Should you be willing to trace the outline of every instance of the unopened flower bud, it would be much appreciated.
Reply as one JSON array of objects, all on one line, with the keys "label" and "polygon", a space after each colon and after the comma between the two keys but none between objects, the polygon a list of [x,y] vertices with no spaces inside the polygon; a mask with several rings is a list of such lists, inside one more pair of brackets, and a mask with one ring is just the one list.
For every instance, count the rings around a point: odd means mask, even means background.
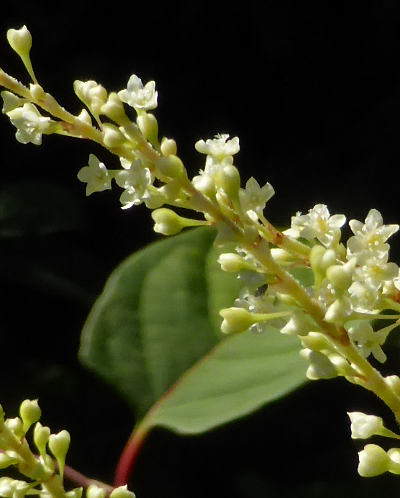
[{"label": "unopened flower bud", "polygon": [[46,452],[46,446],[49,440],[50,432],[50,428],[42,425],[40,422],[37,422],[34,429],[33,436],[34,442],[39,452],[42,456],[47,453]]},{"label": "unopened flower bud", "polygon": [[104,144],[108,147],[112,148],[121,146],[125,141],[124,137],[118,128],[114,125],[110,123],[103,123],[103,134],[104,132],[103,140]]},{"label": "unopened flower bud", "polygon": [[192,182],[195,188],[204,195],[211,198],[215,196],[215,189],[216,189],[214,180],[211,175],[203,173],[204,174],[193,177]]},{"label": "unopened flower bud", "polygon": [[356,260],[354,257],[353,259],[342,265],[333,265],[327,268],[326,275],[334,287],[337,292],[343,292],[347,290],[350,286],[352,282],[352,278]]},{"label": "unopened flower bud", "polygon": [[299,311],[298,312],[294,312],[289,320],[286,324],[281,330],[281,334],[292,335],[300,335],[302,336],[309,333],[311,325],[309,320],[303,312]]},{"label": "unopened flower bud", "polygon": [[1,454],[0,452],[0,469],[4,469],[18,462],[18,460],[17,459],[2,452]]},{"label": "unopened flower bud", "polygon": [[59,468],[60,475],[63,475],[64,468],[66,455],[68,451],[70,443],[70,435],[67,430],[63,430],[58,433],[50,435],[48,445],[50,450],[56,459],[58,464]]},{"label": "unopened flower bud", "polygon": [[10,431],[14,433],[14,434],[17,438],[21,438],[24,435],[23,424],[22,420],[18,417],[14,417],[16,418],[10,418],[6,419],[5,424]]},{"label": "unopened flower bud", "polygon": [[177,156],[173,155],[166,156],[168,157],[163,157],[156,161],[156,165],[159,171],[164,175],[171,178],[178,178],[182,176],[185,170],[185,168],[181,160]]},{"label": "unopened flower bud", "polygon": [[180,232],[183,228],[191,226],[198,226],[207,224],[207,222],[201,220],[197,220],[185,218],[180,216],[170,209],[166,208],[157,208],[152,213],[152,217],[155,223],[154,227],[154,231],[166,235],[174,235]]},{"label": "unopened flower bud", "polygon": [[361,412],[348,412],[348,415],[351,421],[351,437],[354,439],[366,439],[376,434],[380,433],[383,426],[383,422],[381,417],[371,415],[367,415]]},{"label": "unopened flower bud", "polygon": [[135,498],[136,495],[132,492],[128,490],[127,485],[126,485],[115,488],[112,492],[111,491],[110,498]]},{"label": "unopened flower bud", "polygon": [[64,494],[64,498],[81,498],[83,493],[83,488],[81,487],[77,488],[75,488],[69,491]]},{"label": "unopened flower bud", "polygon": [[14,29],[9,29],[7,32],[7,39],[10,45],[17,54],[22,58],[26,57],[29,53],[31,49],[32,45],[32,37],[29,31],[25,25],[18,30]]},{"label": "unopened flower bud", "polygon": [[23,424],[23,429],[25,433],[29,430],[29,428],[39,420],[41,416],[41,410],[38,404],[38,400],[24,400],[20,406],[20,416],[22,420]]},{"label": "unopened flower bud", "polygon": [[34,99],[38,101],[43,100],[45,97],[45,93],[43,89],[40,85],[36,83],[37,84],[30,84],[30,92],[33,98]]},{"label": "unopened flower bud", "polygon": [[177,145],[174,139],[170,139],[165,137],[162,138],[160,147],[161,149],[161,153],[165,156],[176,155],[177,153]]},{"label": "unopened flower bud", "polygon": [[223,271],[239,273],[240,271],[247,270],[253,270],[254,266],[245,261],[242,257],[237,254],[233,253],[224,253],[219,256],[218,261]]},{"label": "unopened flower bud", "polygon": [[258,322],[257,318],[252,313],[247,310],[243,308],[233,307],[229,307],[231,308],[222,309],[219,313],[224,319],[221,325],[221,330],[223,333],[230,334],[243,332],[250,328],[253,324]]},{"label": "unopened flower bud", "polygon": [[98,486],[94,484],[92,484],[87,488],[86,493],[86,497],[89,498],[104,498],[106,497],[106,493],[105,489]]},{"label": "unopened flower bud", "polygon": [[306,375],[310,380],[327,379],[333,378],[337,376],[337,371],[335,367],[332,363],[327,356],[322,353],[317,351],[313,351],[307,348],[300,351],[300,355],[305,359],[309,361],[310,365],[307,370]]},{"label": "unopened flower bud", "polygon": [[101,106],[100,113],[105,115],[117,123],[121,123],[126,117],[126,116],[123,104],[117,93],[111,92],[108,96],[107,101]]},{"label": "unopened flower bud", "polygon": [[358,453],[359,457],[358,473],[363,477],[373,477],[381,474],[389,470],[390,462],[390,458],[386,452],[382,448],[377,445],[373,444],[367,444],[361,452]]},{"label": "unopened flower bud", "polygon": [[7,113],[21,106],[22,106],[25,101],[26,100],[19,97],[11,92],[7,91],[1,91],[1,96],[3,100],[3,104],[2,111],[3,113]]},{"label": "unopened flower bud", "polygon": [[335,300],[328,308],[325,314],[324,320],[330,323],[334,323],[342,325],[348,317],[349,311],[348,302],[344,299],[340,298]]},{"label": "unopened flower bud", "polygon": [[153,114],[145,112],[138,114],[137,118],[137,122],[138,126],[144,137],[148,140],[153,144],[156,144],[158,141],[158,124],[157,120]]},{"label": "unopened flower bud", "polygon": [[215,181],[217,188],[221,188],[225,192],[229,199],[234,201],[238,198],[238,194],[240,186],[240,175],[237,168],[232,165],[226,165],[218,170],[215,176]]}]

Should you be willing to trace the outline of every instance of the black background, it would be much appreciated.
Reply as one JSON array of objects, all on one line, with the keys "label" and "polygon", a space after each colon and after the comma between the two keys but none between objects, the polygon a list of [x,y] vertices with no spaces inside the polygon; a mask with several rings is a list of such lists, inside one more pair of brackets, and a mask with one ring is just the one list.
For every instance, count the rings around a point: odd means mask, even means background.
[{"label": "black background", "polygon": [[[326,203],[331,211],[362,220],[372,206],[381,210],[387,224],[398,221],[400,102],[400,7],[397,1],[363,2],[297,2],[293,1],[237,2],[122,2],[100,5],[96,2],[65,3],[19,1],[17,7],[3,6],[0,22],[0,67],[27,83],[21,63],[6,43],[5,30],[27,24],[33,36],[32,60],[39,82],[67,108],[76,114],[81,107],[72,90],[73,79],[95,79],[111,91],[123,89],[133,72],[145,81],[155,79],[160,96],[157,114],[161,134],[176,138],[179,153],[193,176],[203,164],[192,144],[220,132],[240,136],[241,150],[236,160],[244,181],[252,175],[275,186],[276,196],[268,206],[270,220],[284,226],[298,209],[304,212],[318,202]],[[117,192],[107,192],[84,199],[84,186],[75,178],[91,151],[112,168],[113,158],[91,144],[57,136],[44,137],[42,147],[16,143],[13,128],[5,117],[0,120],[1,202],[0,209],[2,314],[0,400],[11,417],[24,397],[39,397],[45,421],[54,430],[68,428],[73,435],[69,463],[86,474],[110,481],[119,453],[132,428],[133,420],[125,404],[110,389],[79,365],[76,357],[80,330],[94,300],[112,269],[128,254],[157,238],[152,232],[149,213],[143,207],[121,212]],[[131,483],[139,498],[225,496],[245,498],[272,497],[373,496],[384,491],[387,497],[398,495],[399,480],[392,476],[366,480],[356,476],[356,451],[361,447],[350,440],[346,411],[368,409],[377,414],[387,414],[377,401],[357,388],[340,381],[320,381],[247,418],[199,437],[179,437],[160,429],[153,432],[143,450]],[[387,372],[396,373],[396,355],[386,367]],[[392,257],[398,260],[400,244],[394,239]]]}]

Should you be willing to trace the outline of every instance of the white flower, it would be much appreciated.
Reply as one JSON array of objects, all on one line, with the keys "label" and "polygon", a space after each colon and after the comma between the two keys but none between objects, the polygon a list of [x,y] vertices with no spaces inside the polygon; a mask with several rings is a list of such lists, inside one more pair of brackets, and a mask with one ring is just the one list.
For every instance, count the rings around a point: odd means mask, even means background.
[{"label": "white flower", "polygon": [[149,81],[144,87],[140,78],[138,78],[134,73],[129,79],[126,89],[119,91],[118,94],[121,100],[137,110],[149,110],[157,108],[157,98],[158,94],[155,88],[155,81]]},{"label": "white flower", "polygon": [[88,164],[89,165],[82,168],[77,175],[79,180],[87,184],[86,189],[86,194],[87,196],[95,192],[105,191],[103,190],[111,189],[111,182],[112,178],[104,164],[100,162],[96,156],[90,153]]},{"label": "white flower", "polygon": [[386,356],[381,347],[384,343],[392,327],[387,327],[378,331],[374,331],[372,327],[368,321],[363,320],[350,327],[348,331],[350,337],[352,341],[357,347],[361,354],[366,358],[371,354],[381,363],[386,362]]},{"label": "white flower", "polygon": [[365,313],[373,313],[377,311],[377,305],[379,301],[380,296],[379,291],[379,286],[373,284],[369,281],[356,281],[351,284],[348,290],[349,294],[350,294],[353,310],[358,312]]},{"label": "white flower", "polygon": [[232,156],[239,152],[240,148],[239,143],[239,138],[235,137],[228,141],[229,135],[227,134],[218,134],[212,139],[202,140],[196,141],[195,147],[198,152],[212,156],[218,159],[222,159],[226,157]]},{"label": "white flower", "polygon": [[344,224],[346,220],[345,216],[337,214],[331,216],[326,205],[322,204],[318,204],[309,210],[308,214],[302,215],[299,213],[295,216],[292,219],[291,229],[287,230],[285,233],[293,237],[302,237],[308,240],[312,240],[316,238],[324,245],[328,247],[339,240],[341,234],[340,229]]},{"label": "white flower", "polygon": [[28,143],[32,143],[39,146],[42,142],[42,134],[49,130],[51,119],[48,117],[43,117],[34,104],[29,103],[25,103],[22,107],[18,107],[8,112],[7,113],[12,123],[17,129],[16,138],[19,142],[24,144]]},{"label": "white flower", "polygon": [[364,281],[371,285],[379,288],[383,285],[385,281],[389,281],[395,279],[399,273],[398,265],[392,262],[387,263],[388,256],[387,252],[378,257],[379,256],[373,256],[367,259],[364,265],[357,267],[355,271],[355,280]]},{"label": "white flower", "polygon": [[373,435],[378,434],[383,427],[383,422],[381,417],[371,415],[367,415],[361,412],[348,412],[348,415],[351,421],[351,437],[354,439],[367,439]]},{"label": "white flower", "polygon": [[366,218],[364,224],[357,220],[350,220],[349,225],[354,234],[347,242],[348,254],[357,256],[358,262],[362,264],[366,259],[374,255],[378,257],[384,256],[389,251],[389,245],[385,243],[389,237],[399,230],[399,225],[395,224],[389,225],[383,225],[383,220],[380,212],[375,209],[371,209]]},{"label": "white flower", "polygon": [[262,214],[263,211],[267,202],[274,194],[274,190],[270,183],[266,183],[262,188],[259,184],[252,176],[246,183],[245,189],[239,189],[239,198],[241,207],[243,211],[247,213],[249,211],[253,212],[257,214]]},{"label": "white flower", "polygon": [[115,179],[117,183],[120,187],[125,189],[120,198],[121,203],[123,204],[122,209],[127,209],[134,205],[138,205],[147,200],[150,200],[151,196],[148,188],[152,183],[153,179],[150,170],[144,167],[139,159],[137,159],[129,165],[126,160],[121,160],[121,163],[125,169],[122,171],[118,172]]}]

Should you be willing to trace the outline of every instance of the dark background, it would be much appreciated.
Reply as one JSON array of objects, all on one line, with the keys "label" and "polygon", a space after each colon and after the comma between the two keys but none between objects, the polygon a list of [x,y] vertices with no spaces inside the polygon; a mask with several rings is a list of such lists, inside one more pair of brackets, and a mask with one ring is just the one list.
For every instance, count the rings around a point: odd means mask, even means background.
[{"label": "dark background", "polygon": [[[399,216],[400,6],[396,1],[364,2],[339,2],[251,1],[243,2],[122,2],[100,5],[96,2],[63,3],[49,2],[18,2],[18,7],[3,6],[0,22],[0,67],[25,82],[29,82],[19,60],[6,43],[6,29],[27,24],[33,36],[32,58],[38,81],[68,109],[77,114],[81,107],[72,90],[73,79],[94,79],[115,92],[125,87],[130,74],[135,73],[145,81],[155,79],[159,93],[158,117],[161,134],[176,138],[179,153],[193,176],[203,164],[192,144],[220,132],[240,136],[241,151],[236,160],[245,182],[250,175],[273,184],[277,194],[268,206],[270,220],[284,226],[298,209],[304,212],[318,202],[326,203],[332,213],[344,213],[350,218],[363,219],[371,206],[381,210],[387,223],[399,221]],[[128,254],[155,239],[147,209],[140,207],[127,211],[120,210],[117,192],[107,192],[84,199],[84,187],[75,177],[92,151],[111,168],[113,159],[104,151],[88,143],[57,136],[44,137],[42,147],[18,144],[6,116],[0,119],[1,172],[0,202],[1,351],[0,398],[10,417],[15,415],[21,399],[38,396],[44,413],[43,421],[55,431],[67,427],[73,437],[68,463],[87,474],[110,482],[117,457],[133,426],[132,414],[112,390],[80,366],[76,358],[80,330],[91,306],[112,269]],[[251,416],[200,437],[179,437],[160,429],[153,432],[143,450],[131,483],[139,498],[225,496],[244,498],[275,497],[309,497],[398,495],[399,482],[393,475],[366,480],[356,476],[356,451],[361,447],[350,440],[346,411],[363,410],[385,415],[384,408],[371,396],[339,380],[311,384],[284,400]],[[393,241],[392,259],[399,261],[399,237]],[[398,362],[395,354],[385,369],[396,373]]]}]

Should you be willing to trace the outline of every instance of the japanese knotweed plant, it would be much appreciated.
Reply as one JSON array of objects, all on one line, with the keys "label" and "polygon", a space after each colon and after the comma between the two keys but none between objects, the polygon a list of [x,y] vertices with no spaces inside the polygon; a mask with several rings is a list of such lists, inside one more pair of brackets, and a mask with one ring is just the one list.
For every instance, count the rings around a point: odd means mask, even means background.
[{"label": "japanese knotweed plant", "polygon": [[[263,333],[272,323],[283,334],[297,336],[302,347],[300,353],[309,363],[306,375],[311,380],[333,378],[339,376],[376,394],[392,411],[396,420],[400,423],[400,378],[396,375],[384,376],[368,361],[371,356],[381,364],[387,359],[383,347],[390,332],[400,325],[400,268],[389,260],[389,238],[400,228],[397,224],[385,225],[380,212],[371,208],[364,221],[350,220],[349,225],[353,235],[343,242],[340,231],[347,219],[341,214],[331,215],[326,205],[318,204],[306,213],[293,215],[289,230],[279,231],[264,214],[266,204],[275,192],[269,182],[262,186],[252,177],[243,186],[233,158],[240,150],[239,138],[223,134],[195,143],[196,150],[205,156],[205,165],[198,175],[190,179],[172,138],[159,138],[158,123],[152,111],[157,107],[157,92],[153,81],[143,84],[138,76],[132,74],[125,89],[110,93],[95,81],[74,81],[74,91],[85,107],[78,116],[68,112],[38,82],[30,62],[31,35],[25,26],[19,30],[8,30],[8,42],[21,58],[32,80],[29,88],[0,69],[0,83],[6,90],[2,92],[4,112],[17,129],[16,137],[19,142],[41,145],[43,135],[56,134],[88,139],[102,146],[117,157],[118,168],[110,169],[92,153],[87,164],[78,171],[78,178],[86,184],[86,195],[112,188],[114,183],[122,190],[120,199],[123,210],[143,203],[152,211],[155,232],[172,236],[187,227],[210,225],[217,229],[215,244],[220,247],[236,247],[235,251],[222,253],[218,260],[223,271],[236,273],[244,284],[234,306],[220,310],[223,334],[237,334],[250,330]],[[62,484],[64,460],[69,438],[66,431],[54,436],[38,422],[39,412],[35,402],[26,401],[21,405],[21,418],[2,421],[0,432],[0,467],[15,466],[29,481],[1,478],[0,496],[8,497],[29,494],[44,494],[54,496],[80,496],[81,490],[65,491]],[[400,475],[400,447],[386,450],[375,444],[367,444],[359,454],[358,474],[366,477],[378,475],[387,471]],[[386,428],[381,418],[353,411],[350,416],[352,437],[364,439],[377,435],[400,440],[399,435]],[[35,422],[34,443],[38,451],[34,455],[25,439],[25,432]],[[88,496],[103,496],[107,488],[90,486]],[[193,217],[182,216],[173,208],[192,210]],[[112,491],[128,496],[129,492],[123,487]],[[296,278],[300,271],[308,278]],[[46,452],[46,444],[56,461]],[[129,116],[133,109],[135,116],[133,121]]]}]

